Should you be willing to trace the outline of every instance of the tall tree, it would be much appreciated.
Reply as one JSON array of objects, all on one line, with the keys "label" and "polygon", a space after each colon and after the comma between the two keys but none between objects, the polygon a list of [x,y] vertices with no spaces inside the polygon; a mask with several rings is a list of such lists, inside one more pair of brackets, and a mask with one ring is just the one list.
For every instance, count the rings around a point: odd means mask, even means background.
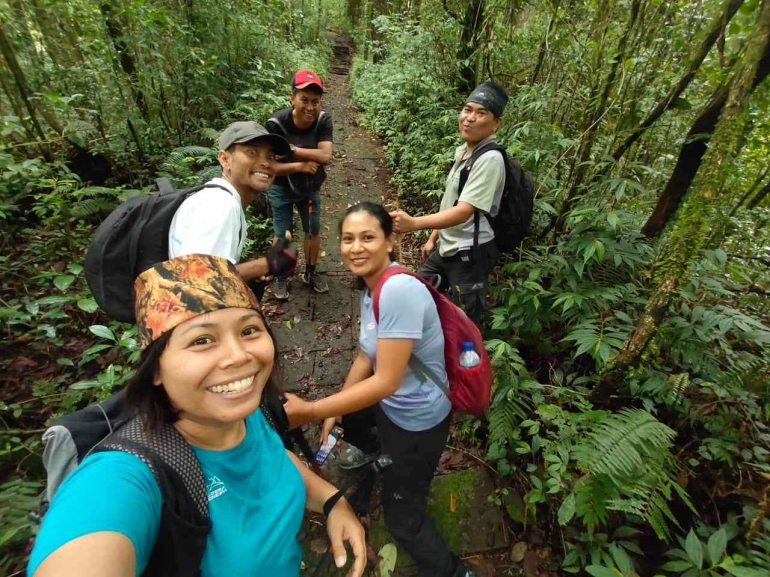
[{"label": "tall tree", "polygon": [[715,128],[710,145],[703,158],[703,162],[664,246],[658,248],[662,257],[653,273],[656,283],[644,311],[610,366],[603,374],[594,394],[595,398],[603,398],[608,394],[614,384],[621,380],[627,369],[636,364],[655,333],[678,288],[687,277],[691,264],[702,256],[703,251],[708,245],[719,244],[712,231],[718,227],[722,214],[726,214],[734,201],[733,195],[724,186],[735,158],[739,152],[747,120],[747,104],[762,60],[770,42],[770,0],[761,0],[757,22],[747,42],[745,53],[734,80],[731,84],[724,107]]}]

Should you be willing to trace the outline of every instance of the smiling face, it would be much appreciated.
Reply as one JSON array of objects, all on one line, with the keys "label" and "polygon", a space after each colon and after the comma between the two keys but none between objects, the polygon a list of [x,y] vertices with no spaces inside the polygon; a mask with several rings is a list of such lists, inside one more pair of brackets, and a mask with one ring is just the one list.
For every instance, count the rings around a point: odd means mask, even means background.
[{"label": "smiling face", "polygon": [[227,308],[198,316],[176,326],[160,359],[154,380],[154,385],[163,387],[180,419],[186,419],[200,425],[217,427],[239,421],[256,411],[259,406],[262,392],[273,369],[275,352],[274,342],[267,330],[260,314],[253,310],[242,308]]},{"label": "smiling face", "polygon": [[235,144],[225,151],[219,151],[218,158],[223,170],[223,177],[234,186],[244,200],[244,205],[248,205],[255,200],[258,193],[267,191],[275,179],[275,160],[276,156],[272,144],[266,140],[256,140],[240,144]]},{"label": "smiling face", "polygon": [[322,92],[316,87],[312,86],[304,89],[298,89],[289,97],[293,108],[292,114],[292,118],[298,129],[306,129],[313,125],[321,112],[322,100]]},{"label": "smiling face", "polygon": [[474,145],[495,133],[501,124],[503,119],[497,117],[490,111],[482,105],[468,101],[463,107],[459,115],[459,129],[462,140],[471,145]]},{"label": "smiling face", "polygon": [[341,253],[344,263],[355,276],[361,277],[365,280],[376,278],[390,265],[390,258],[389,254],[393,249],[392,235],[387,238],[378,219],[364,210],[349,213],[341,225]]}]

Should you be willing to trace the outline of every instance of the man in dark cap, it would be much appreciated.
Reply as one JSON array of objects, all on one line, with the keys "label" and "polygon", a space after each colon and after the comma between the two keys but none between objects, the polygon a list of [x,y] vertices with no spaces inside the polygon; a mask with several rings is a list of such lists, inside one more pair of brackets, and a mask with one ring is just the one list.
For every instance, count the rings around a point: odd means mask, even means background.
[{"label": "man in dark cap", "polygon": [[456,149],[454,163],[449,173],[439,212],[415,218],[402,211],[395,211],[390,214],[394,219],[394,230],[400,233],[424,229],[432,229],[431,235],[422,249],[423,264],[419,274],[443,290],[451,290],[472,320],[478,325],[486,302],[487,278],[499,255],[494,240],[494,231],[488,218],[473,218],[476,213],[486,213],[494,219],[499,209],[505,182],[505,162],[501,152],[494,150],[484,152],[474,161],[464,186],[460,192],[460,176],[473,151],[494,142],[496,132],[502,124],[502,117],[508,98],[507,90],[495,82],[483,82],[469,95],[459,115],[459,131],[464,144]]},{"label": "man in dark cap", "polygon": [[[244,211],[260,195],[267,191],[275,179],[277,155],[288,156],[291,152],[289,143],[281,136],[270,133],[257,122],[239,121],[228,126],[219,137],[218,160],[222,168],[222,176],[208,181],[204,188],[188,197],[176,211],[169,230],[169,259],[189,254],[204,254],[222,257],[233,263],[245,282],[258,281],[266,277],[290,274],[296,264],[296,256],[289,248],[287,239],[276,244],[266,257],[239,263],[247,236],[247,224]],[[252,286],[259,299],[264,291],[264,284]]]}]

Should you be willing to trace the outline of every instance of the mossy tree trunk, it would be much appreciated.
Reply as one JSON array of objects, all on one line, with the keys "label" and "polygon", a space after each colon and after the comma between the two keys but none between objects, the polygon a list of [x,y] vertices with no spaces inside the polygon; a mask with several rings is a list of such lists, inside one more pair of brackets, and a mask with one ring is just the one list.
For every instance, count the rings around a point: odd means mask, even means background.
[{"label": "mossy tree trunk", "polygon": [[612,364],[604,373],[594,393],[594,398],[603,399],[622,378],[628,368],[636,364],[656,331],[678,288],[688,276],[691,264],[699,258],[707,245],[713,245],[722,239],[714,239],[714,230],[719,228],[719,222],[735,201],[733,193],[724,186],[740,148],[747,121],[748,101],[757,72],[770,38],[770,0],[762,0],[756,25],[747,42],[745,53],[728,94],[724,108],[715,128],[710,146],[669,235],[659,252],[663,256],[652,275],[656,284],[644,311]]}]

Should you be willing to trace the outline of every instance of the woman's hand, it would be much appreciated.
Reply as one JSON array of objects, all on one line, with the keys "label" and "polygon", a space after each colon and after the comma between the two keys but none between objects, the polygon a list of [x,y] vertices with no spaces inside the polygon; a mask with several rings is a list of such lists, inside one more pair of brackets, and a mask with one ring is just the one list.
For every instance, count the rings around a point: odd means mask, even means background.
[{"label": "woman's hand", "polygon": [[334,427],[342,422],[342,417],[329,417],[323,421],[322,429],[320,436],[320,442],[322,446],[325,443],[330,433]]},{"label": "woman's hand", "polygon": [[365,568],[367,559],[365,537],[365,532],[359,520],[345,498],[341,498],[330,511],[327,522],[327,531],[330,539],[336,566],[341,569],[347,562],[347,554],[343,541],[348,541],[352,549],[355,558],[353,567],[348,574],[349,577],[361,577]]},{"label": "woman's hand", "polygon": [[306,401],[295,395],[290,393],[284,393],[286,401],[283,406],[289,421],[289,428],[292,429],[302,426],[313,420],[313,403]]}]

